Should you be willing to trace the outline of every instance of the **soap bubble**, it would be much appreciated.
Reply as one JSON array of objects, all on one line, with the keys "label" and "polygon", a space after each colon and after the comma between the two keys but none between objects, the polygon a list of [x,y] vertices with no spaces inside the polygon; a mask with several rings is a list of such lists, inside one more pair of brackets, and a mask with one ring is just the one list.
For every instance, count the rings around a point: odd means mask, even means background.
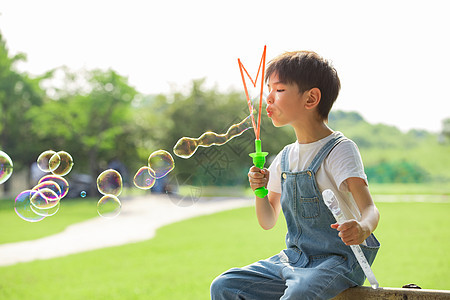
[{"label": "soap bubble", "polygon": [[173,149],[174,154],[179,157],[187,159],[193,155],[197,151],[198,147],[209,147],[215,145],[219,146],[223,145],[229,141],[234,137],[239,136],[247,130],[253,127],[252,120],[252,114],[240,122],[229,127],[229,128],[225,134],[218,134],[210,131],[203,133],[199,138],[184,137],[178,140],[176,144]]},{"label": "soap bubble", "polygon": [[105,195],[98,201],[97,206],[97,211],[100,216],[106,218],[113,218],[120,214],[121,210],[121,203],[120,201],[116,196],[112,195]]},{"label": "soap bubble", "polygon": [[46,217],[36,214],[31,208],[31,206],[32,206],[30,201],[32,196],[39,193],[38,191],[28,190],[22,192],[17,196],[15,200],[14,209],[17,215],[22,219],[29,222],[37,222],[42,220]]},{"label": "soap bubble", "polygon": [[164,150],[157,150],[150,155],[148,161],[148,165],[154,172],[156,180],[157,179],[161,178],[168,174],[170,171],[174,169],[174,162],[173,158],[170,153]]},{"label": "soap bubble", "polygon": [[87,194],[86,191],[81,191],[80,194],[81,197],[84,198],[85,198]]},{"label": "soap bubble", "polygon": [[30,208],[34,213],[40,216],[46,217],[55,215],[59,210],[60,206],[60,202],[58,202],[57,205],[51,208],[47,209],[36,208],[34,205],[31,205]]},{"label": "soap bubble", "polygon": [[57,198],[59,199],[62,194],[60,186],[55,182],[50,180],[48,180],[37,184],[33,189],[34,190],[38,191],[42,189],[49,189],[55,192],[55,199],[51,199],[54,200]]},{"label": "soap bubble", "polygon": [[[54,170],[51,172],[55,175],[64,176],[68,174],[71,170],[74,164],[72,156],[68,153],[64,151],[60,151],[56,153],[58,155],[53,155],[50,160],[49,163],[50,168]],[[52,168],[56,165],[58,165],[57,168]]]},{"label": "soap bubble", "polygon": [[51,181],[57,183],[60,188],[60,193],[61,194],[57,193],[59,198],[61,199],[65,197],[67,194],[69,190],[69,184],[67,180],[61,176],[48,174],[50,175],[43,176],[38,182],[38,185],[42,183],[47,181]]},{"label": "soap bubble", "polygon": [[30,199],[30,203],[35,207],[39,209],[49,209],[54,207],[58,204],[60,199],[59,199],[58,195],[54,191],[49,188],[43,188],[38,191],[38,193],[33,194]]},{"label": "soap bubble", "polygon": [[98,191],[104,195],[110,195],[119,196],[122,191],[123,185],[122,178],[120,174],[120,173],[113,169],[108,169],[100,174],[97,178],[97,185]]},{"label": "soap bubble", "polygon": [[[54,151],[52,150],[49,150],[42,152],[39,156],[37,160],[37,164],[38,168],[44,172],[51,172],[55,170],[59,166],[60,162],[60,158],[58,154]],[[50,161],[52,161],[51,165]],[[52,157],[56,156],[55,157],[55,158]]]},{"label": "soap bubble", "polygon": [[135,186],[141,189],[149,189],[153,187],[156,181],[155,174],[155,172],[150,168],[146,166],[144,166],[139,169],[135,175],[133,181]]},{"label": "soap bubble", "polygon": [[0,152],[0,184],[4,183],[5,182],[11,177],[13,170],[13,163],[11,159],[5,152],[1,151]]}]

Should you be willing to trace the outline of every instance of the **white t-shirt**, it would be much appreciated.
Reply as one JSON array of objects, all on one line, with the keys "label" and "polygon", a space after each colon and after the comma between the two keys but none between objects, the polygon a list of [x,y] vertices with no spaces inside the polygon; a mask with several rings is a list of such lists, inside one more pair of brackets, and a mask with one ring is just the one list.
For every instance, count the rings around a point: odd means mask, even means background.
[{"label": "white t-shirt", "polygon": [[[352,177],[357,177],[361,178],[368,184],[361,157],[356,144],[352,140],[345,139],[336,146],[323,161],[316,173],[316,177],[318,188],[321,193],[326,189],[331,189],[337,197],[341,209],[347,219],[353,219],[360,220],[361,215],[358,207],[352,195],[349,191],[345,179]],[[285,147],[290,147],[289,156],[289,164],[290,172],[299,172],[305,170],[309,165],[320,149],[329,141],[340,134],[339,132],[333,132],[332,134],[318,141],[307,144],[293,143]],[[268,183],[268,190],[281,194],[281,164],[282,150],[276,157],[269,168],[270,175]]]}]

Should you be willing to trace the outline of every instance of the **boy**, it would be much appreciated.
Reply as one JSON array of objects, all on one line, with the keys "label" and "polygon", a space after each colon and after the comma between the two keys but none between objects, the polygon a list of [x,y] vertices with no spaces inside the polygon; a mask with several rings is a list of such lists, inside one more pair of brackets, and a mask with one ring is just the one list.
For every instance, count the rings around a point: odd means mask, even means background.
[{"label": "boy", "polygon": [[[233,268],[216,278],[211,285],[211,299],[330,299],[349,287],[364,284],[364,275],[349,246],[360,244],[371,265],[380,246],[372,233],[379,222],[379,213],[371,198],[359,151],[355,144],[340,133],[332,131],[326,124],[329,112],[340,91],[340,82],[336,71],[329,62],[311,51],[286,52],[269,62],[265,78],[270,92],[267,98],[267,113],[276,127],[291,125],[295,130],[297,141],[285,147],[277,156],[268,170],[251,167],[248,175],[251,188],[268,187],[268,196],[255,199],[256,215],[261,228],[269,229],[274,226],[282,209],[287,222],[286,249],[274,256],[242,268]],[[339,226],[322,200],[321,191],[331,189],[335,194],[348,221]]]}]

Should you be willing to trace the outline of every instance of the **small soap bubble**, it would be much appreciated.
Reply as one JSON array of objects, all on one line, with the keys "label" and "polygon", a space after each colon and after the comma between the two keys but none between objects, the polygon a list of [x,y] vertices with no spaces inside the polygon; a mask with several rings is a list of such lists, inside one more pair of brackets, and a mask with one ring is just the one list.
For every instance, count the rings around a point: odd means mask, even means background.
[{"label": "small soap bubble", "polygon": [[122,206],[120,201],[116,196],[112,195],[105,195],[98,201],[97,206],[97,211],[100,216],[106,218],[113,218],[119,215],[121,211],[121,206]]},{"label": "small soap bubble", "polygon": [[104,171],[97,177],[97,187],[99,192],[104,195],[110,195],[119,196],[122,191],[123,185],[122,177],[121,177],[120,173],[113,169],[109,169]]},{"label": "small soap bubble", "polygon": [[157,150],[150,155],[148,161],[148,165],[153,171],[155,175],[155,178],[158,179],[163,177],[167,175],[170,171],[174,169],[174,162],[173,158],[170,153],[164,150]]},{"label": "small soap bubble", "polygon": [[146,166],[144,166],[139,169],[135,175],[133,180],[134,184],[137,188],[144,189],[149,189],[153,187],[155,183],[156,180],[154,171],[150,168]]},{"label": "small soap bubble", "polygon": [[0,152],[0,184],[4,183],[5,182],[11,177],[13,170],[13,163],[10,157],[5,152],[1,151]]},{"label": "small soap bubble", "polygon": [[[60,151],[53,155],[50,160],[49,163],[50,168],[53,169],[52,174],[60,176],[64,176],[68,174],[72,169],[74,163],[73,160],[72,156],[68,153],[64,151]],[[54,169],[53,170],[54,165],[58,165],[58,167]]]},{"label": "small soap bubble", "polygon": [[81,197],[84,198],[88,195],[87,194],[86,191],[81,191],[80,194]]},{"label": "small soap bubble", "polygon": [[67,180],[61,176],[49,174],[44,176],[38,181],[38,185],[44,182],[49,181],[55,182],[60,188],[60,193],[61,194],[57,193],[59,198],[61,199],[65,197],[68,193],[69,189],[69,184]]},{"label": "small soap bubble", "polygon": [[[48,150],[43,152],[39,155],[39,156],[37,160],[37,165],[40,170],[44,172],[51,172],[53,171],[59,166],[60,162],[60,158],[58,154],[54,151],[52,150]],[[51,164],[50,165],[50,160],[54,157]]]},{"label": "small soap bubble", "polygon": [[17,215],[22,219],[29,222],[37,222],[42,220],[46,217],[36,214],[31,208],[31,197],[40,192],[32,190],[27,190],[22,192],[15,198],[14,209]]}]

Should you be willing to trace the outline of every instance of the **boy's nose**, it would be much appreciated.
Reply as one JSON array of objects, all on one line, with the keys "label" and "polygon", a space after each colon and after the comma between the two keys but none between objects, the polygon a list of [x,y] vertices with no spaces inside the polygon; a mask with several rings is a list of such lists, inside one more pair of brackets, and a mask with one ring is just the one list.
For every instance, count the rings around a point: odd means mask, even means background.
[{"label": "boy's nose", "polygon": [[266,103],[268,104],[272,104],[274,103],[274,99],[272,93],[269,93],[269,94],[266,99]]}]

